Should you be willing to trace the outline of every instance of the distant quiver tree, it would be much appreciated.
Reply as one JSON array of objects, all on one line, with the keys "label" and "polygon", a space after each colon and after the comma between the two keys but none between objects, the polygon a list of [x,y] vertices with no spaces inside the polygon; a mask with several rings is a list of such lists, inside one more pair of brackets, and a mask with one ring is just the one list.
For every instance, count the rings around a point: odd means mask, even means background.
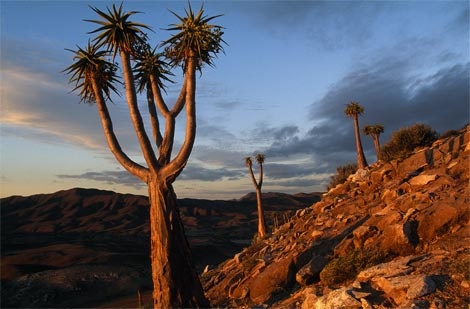
[{"label": "distant quiver tree", "polygon": [[[101,19],[85,21],[96,23],[99,27],[89,34],[97,34],[85,47],[70,51],[74,53],[73,63],[63,71],[71,75],[70,82],[74,84],[82,101],[97,105],[98,112],[109,148],[117,160],[125,169],[148,185],[150,211],[151,261],[153,285],[153,300],[155,308],[185,307],[210,307],[206,298],[194,266],[178,208],[176,196],[172,185],[186,165],[193,147],[196,131],[196,71],[202,72],[203,64],[213,66],[213,59],[223,50],[222,27],[209,23],[220,15],[208,17],[204,15],[203,6],[196,14],[190,6],[185,10],[186,16],[182,17],[171,11],[180,22],[172,25],[167,30],[177,32],[157,47],[164,49],[160,54],[156,52],[157,48],[150,48],[145,30],[151,30],[149,26],[131,21],[136,11],[123,12],[122,4],[118,7],[114,5],[106,12],[94,7],[90,7]],[[124,152],[114,131],[112,121],[106,101],[111,101],[111,91],[119,95],[122,88],[124,89],[127,106],[145,164],[139,163],[132,159]],[[178,97],[172,106],[167,105],[161,93],[165,91],[164,82],[170,82],[171,69],[182,67],[184,77]],[[184,141],[176,155],[172,156],[176,117],[185,109],[186,126]],[[148,136],[137,99],[138,91],[146,92],[151,128],[153,139]],[[157,108],[165,122],[163,135],[159,123]],[[116,55],[120,56],[120,65],[115,60]],[[122,82],[117,73],[122,72]]]},{"label": "distant quiver tree", "polygon": [[259,180],[257,181],[254,174],[252,166],[253,164],[251,157],[246,157],[245,162],[250,174],[251,179],[255,188],[257,201],[258,219],[258,236],[261,238],[265,237],[267,233],[266,230],[266,226],[263,207],[262,202],[261,190],[263,182],[263,166],[265,158],[265,154],[259,153],[254,157],[259,166]]},{"label": "distant quiver tree", "polygon": [[363,127],[363,133],[371,137],[373,141],[375,150],[376,152],[377,160],[380,160],[380,142],[379,140],[380,134],[384,132],[384,126],[380,124],[375,124],[377,125],[367,125]]},{"label": "distant quiver tree", "polygon": [[357,102],[351,102],[345,107],[344,113],[349,117],[353,119],[354,123],[355,139],[356,143],[357,161],[358,169],[364,169],[368,165],[364,154],[360,136],[358,116],[364,112],[364,108]]}]

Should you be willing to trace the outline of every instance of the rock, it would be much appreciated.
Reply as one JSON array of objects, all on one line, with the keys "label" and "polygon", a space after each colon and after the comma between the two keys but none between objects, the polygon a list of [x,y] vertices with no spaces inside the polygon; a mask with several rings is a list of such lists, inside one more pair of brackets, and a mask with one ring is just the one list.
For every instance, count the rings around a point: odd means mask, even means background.
[{"label": "rock", "polygon": [[361,301],[362,309],[374,309],[374,307],[367,299],[363,298],[361,298],[360,301]]},{"label": "rock", "polygon": [[412,253],[414,249],[419,242],[418,232],[417,234],[418,222],[416,221],[406,221],[405,223],[401,223],[390,225],[384,228],[382,237],[380,242],[381,244],[381,248],[386,251],[389,250],[393,252],[397,253],[401,255],[406,255]]},{"label": "rock", "polygon": [[310,261],[299,270],[296,274],[296,281],[299,285],[304,286],[310,284],[314,279],[318,277],[321,271],[327,263],[327,259],[322,256],[314,255]]},{"label": "rock", "polygon": [[311,237],[312,241],[317,241],[324,233],[324,232],[319,230],[315,230],[311,233]]},{"label": "rock", "polygon": [[331,292],[317,299],[315,306],[310,308],[323,309],[362,309],[362,302],[358,300],[349,294],[350,290],[344,287],[339,289],[331,291]]},{"label": "rock", "polygon": [[355,182],[359,182],[366,181],[369,175],[369,171],[366,169],[358,169],[355,174],[351,175],[352,176],[350,180],[350,181]]},{"label": "rock", "polygon": [[429,207],[419,212],[416,216],[416,220],[420,223],[417,230],[420,239],[426,241],[432,240],[437,236],[441,234],[446,232],[446,228],[452,221],[456,220],[458,216],[458,212],[456,208],[450,205],[446,202],[436,201]]},{"label": "rock", "polygon": [[431,148],[426,148],[421,150],[420,150],[410,156],[398,164],[397,173],[398,175],[403,177],[418,170],[427,165],[432,166],[433,164],[433,152]]},{"label": "rock", "polygon": [[395,171],[392,165],[388,163],[389,164],[384,165],[381,169],[373,171],[370,174],[370,179],[373,184],[381,183],[386,182],[391,179],[394,175]]},{"label": "rock", "polygon": [[410,179],[408,182],[411,186],[422,186],[427,184],[432,181],[434,181],[437,177],[437,175],[433,174],[435,175],[419,175]]},{"label": "rock", "polygon": [[304,299],[301,306],[301,309],[310,309],[315,308],[316,302],[318,298],[315,288],[306,288],[303,292]]},{"label": "rock", "polygon": [[463,280],[460,284],[461,286],[468,289],[469,287],[470,289],[470,281],[466,280]]},{"label": "rock", "polygon": [[380,199],[381,197],[382,202],[388,205],[390,203],[396,199],[398,195],[396,190],[388,189],[384,189],[382,193]]},{"label": "rock", "polygon": [[362,225],[353,231],[353,235],[354,237],[353,241],[355,248],[359,248],[363,247],[366,241],[370,238],[374,236],[378,231],[377,227],[374,226]]},{"label": "rock", "polygon": [[360,282],[365,282],[370,280],[375,277],[393,277],[406,275],[411,273],[415,269],[407,264],[421,256],[408,256],[406,257],[400,257],[390,262],[384,263],[379,264],[361,271],[358,275],[356,279]]},{"label": "rock", "polygon": [[405,301],[433,293],[436,288],[435,282],[428,276],[424,275],[404,275],[406,276],[401,276],[389,278],[381,277],[377,277],[373,279],[373,283],[377,286],[383,291],[397,304],[403,304]]},{"label": "rock", "polygon": [[295,267],[292,257],[287,257],[269,265],[265,269],[252,279],[249,286],[250,296],[251,299],[254,303],[259,304],[266,302],[277,292],[281,289],[285,289],[290,288],[295,281]]},{"label": "rock", "polygon": [[234,259],[234,261],[238,264],[242,263],[241,262],[242,257],[244,256],[243,252],[242,252],[235,254]]},{"label": "rock", "polygon": [[432,279],[431,277],[422,275],[418,277],[410,283],[409,290],[408,288],[407,294],[407,298],[409,299],[413,299],[426,295],[433,293],[436,289],[436,284]]}]

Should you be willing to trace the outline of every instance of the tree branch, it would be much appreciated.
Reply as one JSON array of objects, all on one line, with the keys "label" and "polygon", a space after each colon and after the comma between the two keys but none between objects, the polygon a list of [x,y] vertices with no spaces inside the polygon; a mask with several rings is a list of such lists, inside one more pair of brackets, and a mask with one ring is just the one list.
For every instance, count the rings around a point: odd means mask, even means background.
[{"label": "tree branch", "polygon": [[109,147],[111,151],[119,163],[129,172],[143,181],[147,183],[149,179],[149,170],[130,159],[122,150],[114,132],[111,118],[100,88],[99,87],[95,78],[93,78],[92,83],[96,101],[98,106],[98,111],[101,122],[106,139]]},{"label": "tree branch", "polygon": [[147,100],[149,112],[153,135],[155,140],[156,147],[160,147],[162,140],[162,136],[160,130],[158,117],[153,95],[151,88],[147,88]]},{"label": "tree branch", "polygon": [[134,80],[130,63],[130,58],[129,54],[125,51],[121,49],[120,53],[121,55],[122,64],[124,79],[126,90],[126,97],[130,115],[144,158],[148,165],[149,169],[155,171],[159,169],[159,165],[149,139],[146,132],[140,112],[138,108]]},{"label": "tree branch", "polygon": [[[183,105],[186,105],[186,121],[185,138],[184,142],[175,158],[164,168],[165,173],[172,182],[176,177],[184,168],[189,158],[194,144],[196,133],[196,104],[195,100],[196,84],[196,78],[195,74],[196,68],[196,57],[193,55],[188,58],[188,63],[186,67],[185,81],[184,83],[186,90],[184,93],[185,100]],[[178,104],[174,105],[178,107]]]}]

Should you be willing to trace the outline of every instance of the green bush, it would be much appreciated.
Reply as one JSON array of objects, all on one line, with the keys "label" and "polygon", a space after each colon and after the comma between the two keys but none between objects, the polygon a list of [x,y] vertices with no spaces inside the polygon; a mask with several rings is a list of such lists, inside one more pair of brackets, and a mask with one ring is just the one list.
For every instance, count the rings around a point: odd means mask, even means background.
[{"label": "green bush", "polygon": [[336,174],[332,176],[330,182],[327,187],[327,191],[335,187],[337,186],[335,185],[341,184],[345,182],[349,176],[357,171],[357,164],[353,163],[346,163],[348,164],[342,166],[338,166],[336,169]]},{"label": "green bush", "polygon": [[391,138],[381,149],[381,159],[385,161],[390,161],[396,159],[401,159],[412,153],[415,148],[429,146],[438,138],[438,133],[429,126],[424,124],[416,124],[411,126],[399,129],[399,130],[393,133]]},{"label": "green bush", "polygon": [[362,248],[349,251],[347,254],[338,257],[330,261],[320,273],[320,279],[324,284],[331,285],[338,284],[355,278],[362,270],[387,261],[390,256],[389,254],[376,248],[368,247],[370,248]]}]

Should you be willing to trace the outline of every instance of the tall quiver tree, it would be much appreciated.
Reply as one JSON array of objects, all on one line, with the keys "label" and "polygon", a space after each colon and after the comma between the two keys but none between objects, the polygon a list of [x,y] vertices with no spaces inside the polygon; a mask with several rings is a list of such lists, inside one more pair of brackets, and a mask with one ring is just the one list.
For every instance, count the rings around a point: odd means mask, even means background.
[{"label": "tall quiver tree", "polygon": [[253,164],[251,157],[246,157],[245,162],[248,168],[252,182],[255,188],[257,201],[258,219],[258,234],[260,238],[266,237],[266,226],[263,207],[262,204],[262,199],[261,190],[263,182],[263,166],[265,158],[264,154],[259,153],[254,157],[259,166],[259,180],[257,181],[254,174],[252,166]]},{"label": "tall quiver tree", "polygon": [[360,136],[360,133],[358,117],[360,115],[364,112],[364,108],[357,102],[351,102],[345,107],[344,113],[349,117],[353,119],[354,123],[355,138],[356,144],[357,159],[358,169],[364,169],[368,165],[364,154]]},{"label": "tall quiver tree", "polygon": [[380,160],[380,142],[379,140],[380,134],[384,132],[384,126],[380,124],[375,124],[377,125],[367,125],[363,127],[363,133],[371,137],[373,141],[375,150],[376,152],[377,160]]},{"label": "tall quiver tree", "polygon": [[[97,34],[93,41],[84,49],[71,50],[74,54],[74,63],[64,70],[71,75],[70,82],[75,84],[74,91],[78,90],[82,101],[97,104],[101,122],[108,145],[118,162],[130,173],[148,184],[150,211],[151,255],[152,277],[154,286],[153,297],[155,308],[186,307],[209,307],[194,266],[177,205],[176,196],[172,184],[185,167],[193,147],[196,131],[196,71],[201,69],[204,64],[213,65],[212,59],[223,50],[222,27],[210,24],[210,21],[218,16],[208,17],[203,15],[203,6],[195,15],[190,6],[183,18],[172,12],[178,19],[180,23],[172,25],[168,30],[177,31],[173,36],[162,44],[165,48],[164,53],[158,54],[147,43],[147,37],[143,30],[151,30],[148,26],[130,21],[129,17],[138,12],[122,12],[122,3],[118,8],[114,5],[105,12],[91,7],[102,19],[86,21],[98,24],[99,28],[91,32]],[[113,129],[111,117],[106,104],[106,100],[111,100],[111,92],[119,93],[118,65],[113,61],[119,53],[127,105],[145,163],[140,164],[131,159],[122,149]],[[163,81],[168,81],[167,75],[168,71],[167,63],[172,67],[182,66],[184,79],[178,98],[170,109],[162,95]],[[186,132],[184,142],[176,155],[172,157],[174,139],[175,119],[184,108],[186,112]],[[137,90],[147,91],[147,99],[153,135],[153,141],[148,137],[137,101]],[[157,113],[157,108],[165,120],[164,133],[161,133]],[[105,58],[112,57],[113,63]]]}]

